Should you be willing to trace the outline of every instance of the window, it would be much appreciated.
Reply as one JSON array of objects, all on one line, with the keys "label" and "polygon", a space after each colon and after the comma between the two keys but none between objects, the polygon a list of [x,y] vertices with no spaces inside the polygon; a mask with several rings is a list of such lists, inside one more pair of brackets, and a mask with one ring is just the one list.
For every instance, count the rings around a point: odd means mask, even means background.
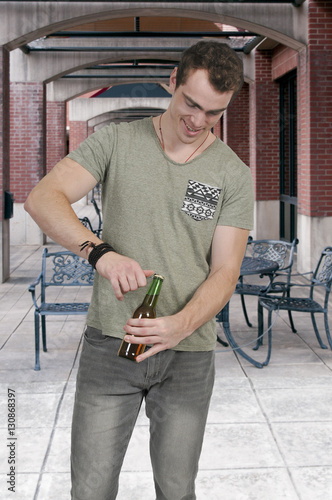
[{"label": "window", "polygon": [[280,117],[279,128],[280,150],[280,238],[292,241],[297,235],[297,96],[296,87],[297,83],[296,72],[291,72],[280,80]]}]

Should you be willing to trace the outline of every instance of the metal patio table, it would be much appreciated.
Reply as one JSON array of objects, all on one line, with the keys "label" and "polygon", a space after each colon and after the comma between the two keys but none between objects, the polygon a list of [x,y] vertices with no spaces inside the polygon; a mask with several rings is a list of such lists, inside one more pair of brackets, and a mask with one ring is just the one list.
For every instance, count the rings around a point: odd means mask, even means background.
[{"label": "metal patio table", "polygon": [[[272,283],[273,276],[279,267],[278,263],[274,261],[261,258],[245,257],[242,262],[241,267],[240,276],[256,275],[268,276]],[[244,358],[258,368],[263,368],[263,364],[255,360],[250,356],[238,345],[233,336],[230,329],[229,314],[229,301],[225,306],[216,316],[216,321],[223,324],[224,332],[230,346]],[[229,345],[217,336],[217,339],[222,345],[227,346]]]}]

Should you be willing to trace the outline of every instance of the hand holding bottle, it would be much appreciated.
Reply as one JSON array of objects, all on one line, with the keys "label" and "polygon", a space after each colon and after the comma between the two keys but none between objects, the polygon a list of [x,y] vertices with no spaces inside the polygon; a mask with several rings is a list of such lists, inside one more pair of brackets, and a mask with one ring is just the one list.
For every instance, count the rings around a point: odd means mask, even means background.
[{"label": "hand holding bottle", "polygon": [[140,362],[147,358],[152,356],[157,353],[174,347],[179,344],[180,341],[190,335],[191,331],[188,330],[185,324],[183,315],[180,313],[170,316],[159,317],[154,319],[136,319],[132,318],[128,320],[124,328],[127,334],[124,338],[125,341],[130,342],[137,345],[142,344],[147,345],[151,345],[152,347],[141,354],[136,358],[136,362]]},{"label": "hand holding bottle", "polygon": [[[153,277],[153,279],[148,291],[141,305],[137,308],[133,314],[132,318],[144,318],[149,319],[156,318],[156,307],[162,285],[164,279],[163,276],[155,274]],[[129,339],[127,340],[123,340],[118,353],[119,356],[135,361],[138,355],[144,352],[145,348],[145,344],[132,344]]]}]

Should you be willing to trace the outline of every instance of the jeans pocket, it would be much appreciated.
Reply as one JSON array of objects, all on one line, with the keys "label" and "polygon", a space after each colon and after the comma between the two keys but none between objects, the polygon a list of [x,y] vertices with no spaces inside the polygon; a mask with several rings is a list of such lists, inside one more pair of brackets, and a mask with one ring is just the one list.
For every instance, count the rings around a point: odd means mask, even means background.
[{"label": "jeans pocket", "polygon": [[87,342],[92,345],[98,345],[109,342],[111,338],[110,336],[106,336],[102,334],[102,331],[93,327],[89,326],[87,326],[84,333],[84,337]]}]

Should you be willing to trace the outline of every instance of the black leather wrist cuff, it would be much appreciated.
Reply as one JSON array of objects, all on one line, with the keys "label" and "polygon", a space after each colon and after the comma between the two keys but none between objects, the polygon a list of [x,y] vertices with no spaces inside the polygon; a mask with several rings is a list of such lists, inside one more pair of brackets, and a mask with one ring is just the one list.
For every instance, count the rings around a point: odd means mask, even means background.
[{"label": "black leather wrist cuff", "polygon": [[80,247],[81,251],[87,247],[92,247],[92,249],[90,253],[89,252],[88,260],[89,264],[95,269],[96,269],[96,265],[99,259],[105,254],[109,252],[115,252],[115,250],[112,246],[107,243],[102,243],[96,246],[93,242],[87,241],[80,245]]}]

